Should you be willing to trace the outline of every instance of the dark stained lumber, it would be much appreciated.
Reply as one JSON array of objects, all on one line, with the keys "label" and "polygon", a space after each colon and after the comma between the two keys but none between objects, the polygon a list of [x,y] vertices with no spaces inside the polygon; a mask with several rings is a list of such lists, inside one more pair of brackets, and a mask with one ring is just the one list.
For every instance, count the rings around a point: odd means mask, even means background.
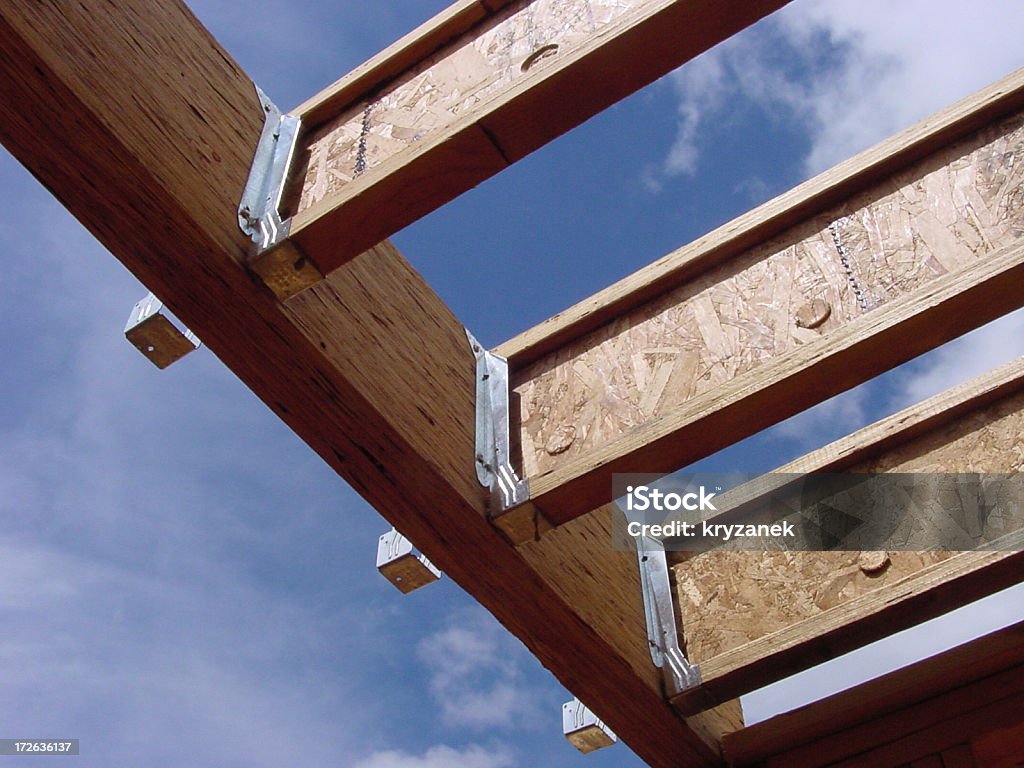
[{"label": "dark stained lumber", "polygon": [[[968,710],[965,701],[981,702],[1019,692],[1024,684],[1024,623],[1017,623],[857,686],[754,725],[726,737],[724,747],[731,765],[739,767],[777,763],[787,766],[823,766],[949,718],[956,718]],[[956,697],[960,703],[955,708],[951,697]]]}]

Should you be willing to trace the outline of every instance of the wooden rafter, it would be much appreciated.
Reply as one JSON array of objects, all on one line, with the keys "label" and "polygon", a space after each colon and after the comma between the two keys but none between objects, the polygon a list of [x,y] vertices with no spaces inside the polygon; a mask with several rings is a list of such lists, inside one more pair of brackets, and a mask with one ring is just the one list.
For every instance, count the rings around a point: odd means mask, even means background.
[{"label": "wooden rafter", "polygon": [[[1016,192],[1024,178],[1024,74],[1023,70],[728,224],[497,349],[509,361],[519,405],[523,473],[530,479],[532,505],[551,523],[562,524],[607,502],[614,472],[669,472],[733,443],[1024,304],[1024,253],[1017,235],[1024,224],[1024,202]],[[505,528],[517,536],[524,530],[520,511]]]},{"label": "wooden rafter", "polygon": [[[715,0],[490,0],[461,2],[295,110],[305,125],[299,156],[301,186],[284,255],[269,251],[252,264],[271,288],[286,296],[500,171],[604,109],[785,4],[789,0],[753,0],[725,5]],[[295,248],[313,263],[314,271],[303,261],[299,280],[294,267]]]},{"label": "wooden rafter", "polygon": [[1012,766],[1024,753],[1019,737],[1024,710],[1024,623],[1018,623],[871,681],[758,724],[725,738],[725,748],[730,764],[739,768],[822,768],[839,764],[853,768],[899,765],[942,752],[948,762],[916,762],[912,765],[987,766],[989,762],[949,762],[957,747],[980,747],[977,751],[985,754],[985,745],[1001,743],[1001,730],[1016,727],[1017,738],[1007,732],[1006,745],[1014,748],[1000,754]]},{"label": "wooden rafter", "polygon": [[[676,696],[673,703],[687,713],[740,695],[1019,582],[1024,555],[1019,544],[1024,531],[1015,532],[1017,545],[998,550],[923,553],[890,551],[884,570],[865,572],[858,567],[858,552],[765,553],[761,552],[706,553],[682,559],[674,569],[687,649],[701,668],[702,686]],[[737,510],[776,490],[780,477],[832,472],[954,472],[1015,473],[1024,469],[1018,436],[1024,423],[1024,357],[884,419],[786,465],[737,491]],[[786,583],[785,600],[778,600],[776,584]],[[714,601],[703,599],[713,591]]]}]

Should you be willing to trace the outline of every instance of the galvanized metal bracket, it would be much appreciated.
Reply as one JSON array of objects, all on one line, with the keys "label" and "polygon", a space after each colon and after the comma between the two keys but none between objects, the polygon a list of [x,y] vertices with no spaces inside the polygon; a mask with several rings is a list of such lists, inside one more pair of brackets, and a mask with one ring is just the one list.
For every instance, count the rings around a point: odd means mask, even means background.
[{"label": "galvanized metal bracket", "polygon": [[476,449],[475,460],[477,477],[480,483],[491,490],[492,513],[502,512],[523,503],[529,499],[529,487],[527,479],[520,479],[512,465],[510,457],[509,416],[509,381],[507,360],[484,349],[467,329],[466,333],[476,359]]},{"label": "galvanized metal bracket", "polygon": [[588,753],[613,745],[617,742],[617,735],[576,697],[570,701],[565,703],[562,708],[563,732],[567,740],[581,752]]},{"label": "galvanized metal bracket", "polygon": [[394,528],[389,531],[379,537],[376,562],[378,571],[403,593],[409,593],[439,579],[442,573],[425,555],[415,553],[412,543]]},{"label": "galvanized metal bracket", "polygon": [[645,613],[650,654],[655,666],[662,669],[667,696],[670,698],[701,683],[699,666],[689,662],[680,648],[665,548],[662,542],[651,537],[641,535],[635,537]]},{"label": "galvanized metal bracket", "polygon": [[260,102],[265,114],[265,121],[238,211],[239,226],[255,243],[257,253],[270,249],[288,237],[291,219],[283,220],[280,213],[280,206],[301,127],[301,119],[296,116],[282,113],[259,87],[255,86]]},{"label": "galvanized metal bracket", "polygon": [[199,347],[201,343],[194,333],[186,327],[179,329],[161,310],[164,304],[151,292],[134,305],[124,330],[125,337],[145,356],[157,367],[163,369]]}]

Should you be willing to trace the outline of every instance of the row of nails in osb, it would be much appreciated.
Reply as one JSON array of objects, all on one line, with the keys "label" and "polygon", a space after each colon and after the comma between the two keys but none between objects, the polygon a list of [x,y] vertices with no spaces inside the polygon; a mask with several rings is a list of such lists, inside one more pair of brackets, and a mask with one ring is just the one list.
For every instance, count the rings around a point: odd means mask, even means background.
[{"label": "row of nails in osb", "polygon": [[527,477],[546,472],[707,391],[875,309],[1024,235],[1024,117],[1019,115],[947,149],[825,213],[671,291],[515,374],[514,386],[519,395],[524,470]]},{"label": "row of nails in osb", "polygon": [[[701,661],[836,606],[852,598],[893,583],[953,554],[941,551],[899,552],[884,553],[836,552],[728,552],[706,553],[683,559],[673,566],[678,608],[689,654],[694,660]],[[1018,472],[1024,469],[1024,392],[970,414],[853,469],[853,471],[937,473],[946,472]]]},{"label": "row of nails in osb", "polygon": [[491,27],[481,34],[472,31],[424,61],[382,94],[352,107],[313,136],[299,207],[302,211],[344,186],[358,174],[358,165],[368,170],[411,145],[424,140],[462,114],[472,110],[523,73],[524,63],[529,70],[531,61],[542,62],[535,54],[564,56],[566,51],[593,38],[594,32],[605,27],[637,5],[636,0],[537,0],[516,3],[489,23]]}]

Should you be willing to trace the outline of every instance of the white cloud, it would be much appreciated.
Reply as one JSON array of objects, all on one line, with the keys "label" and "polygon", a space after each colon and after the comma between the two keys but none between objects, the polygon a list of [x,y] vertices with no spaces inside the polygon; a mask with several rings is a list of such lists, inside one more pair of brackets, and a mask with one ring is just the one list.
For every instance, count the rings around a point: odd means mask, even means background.
[{"label": "white cloud", "polygon": [[[886,0],[798,0],[764,22],[727,41],[669,76],[678,99],[677,134],[658,175],[647,168],[642,181],[650,191],[660,190],[663,176],[698,173],[702,148],[722,123],[734,118],[738,105],[756,105],[765,119],[784,121],[806,134],[807,147],[802,166],[808,176],[841,161],[1024,65],[1024,57],[1016,31],[1024,24],[1024,4],[1005,0],[976,4],[965,14],[961,3],[909,0],[893,3]],[[900,372],[893,409],[908,405],[1024,352],[1024,321],[1019,314],[960,340]],[[795,440],[808,450],[865,424],[871,384],[831,399],[777,426],[772,435]],[[738,195],[760,182],[753,178],[739,185]]]},{"label": "white cloud", "polygon": [[356,763],[353,768],[450,768],[455,765],[461,768],[511,768],[515,762],[505,748],[485,748],[475,745],[460,750],[444,745],[430,747],[423,755],[413,755],[405,752],[392,750],[376,752],[367,758]]},{"label": "white cloud", "polygon": [[918,402],[1005,363],[1019,355],[1024,355],[1024,310],[1018,310],[952,342],[940,348],[929,355],[902,368],[899,373],[899,382],[895,389],[893,400],[894,409],[899,409]]},{"label": "white cloud", "polygon": [[861,385],[827,400],[784,421],[772,428],[770,433],[773,438],[782,438],[792,441],[795,447],[801,453],[816,449],[865,425],[869,419],[867,413],[868,385]]},{"label": "white cloud", "polygon": [[450,618],[446,627],[422,640],[418,647],[418,657],[427,665],[430,676],[430,690],[441,709],[442,720],[450,726],[476,729],[532,727],[545,722],[543,702],[538,700],[544,692],[531,687],[526,681],[525,665],[533,662],[522,645],[482,610],[459,612]]},{"label": "white cloud", "polygon": [[843,64],[836,77],[811,80],[810,116],[814,124],[812,149],[808,158],[809,171],[819,171],[913,123],[1020,67],[1024,60],[1016,32],[1024,22],[1024,6],[1013,0],[996,0],[972,5],[968,13],[960,2],[927,0],[843,0],[836,2],[799,3],[778,16],[781,24],[794,44],[811,39],[818,30],[844,50]]},{"label": "white cloud", "polygon": [[[0,342],[6,363],[0,417],[0,663],[6,694],[0,698],[0,722],[13,733],[56,733],[82,739],[84,765],[226,765],[332,764],[386,720],[369,659],[393,637],[378,608],[362,599],[368,591],[377,518],[205,349],[159,372],[124,340],[120,330],[142,288],[35,186],[5,160],[0,166],[11,198],[7,211],[22,224],[17,238],[5,240],[9,260],[0,283],[0,319],[8,330]],[[339,557],[353,564],[337,579]]]},{"label": "white cloud", "polygon": [[[6,631],[0,637],[0,666],[4,671],[5,697],[0,712],[4,726],[22,734],[53,730],[82,740],[84,753],[102,757],[103,764],[165,764],[181,762],[202,765],[241,762],[259,767],[285,763],[328,764],[340,749],[349,749],[362,721],[371,722],[368,707],[353,708],[345,694],[327,696],[307,665],[295,662],[288,670],[277,660],[283,649],[294,647],[301,631],[324,631],[305,608],[271,597],[229,569],[206,566],[191,581],[180,577],[158,578],[74,552],[75,547],[53,548],[22,538],[6,538],[0,545],[0,616]],[[341,724],[334,714],[340,706],[351,713]],[[331,740],[309,738],[329,731]]]},{"label": "white cloud", "polygon": [[726,73],[727,58],[720,50],[700,58],[673,74],[673,83],[679,95],[677,137],[665,161],[665,172],[670,175],[686,174],[691,175],[696,172],[699,152],[696,144],[703,117],[708,113],[720,110],[726,97],[726,79],[734,73]]},{"label": "white cloud", "polygon": [[968,14],[960,2],[924,0],[832,0],[825,2],[798,0],[761,24],[729,40],[673,74],[670,79],[678,97],[678,135],[662,166],[665,175],[692,174],[697,170],[700,147],[714,123],[729,119],[736,102],[759,105],[767,118],[791,121],[807,133],[808,149],[804,164],[807,175],[819,172],[1022,66],[1024,59],[1016,32],[1024,23],[1024,4],[1007,0],[972,5]]}]

